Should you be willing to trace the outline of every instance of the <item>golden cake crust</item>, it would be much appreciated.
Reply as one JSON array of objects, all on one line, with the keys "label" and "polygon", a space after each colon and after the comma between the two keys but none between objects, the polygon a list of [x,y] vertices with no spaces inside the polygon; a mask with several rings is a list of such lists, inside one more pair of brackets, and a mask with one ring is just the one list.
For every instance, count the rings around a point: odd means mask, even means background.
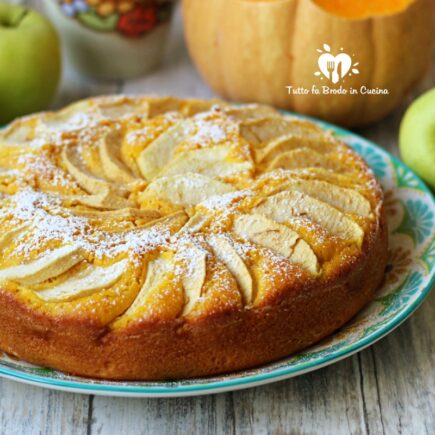
[{"label": "golden cake crust", "polygon": [[[116,195],[132,203],[127,208],[141,210],[141,221],[133,228],[143,231],[157,228],[158,237],[140,239],[141,246],[160,241],[160,232],[171,239],[138,254],[132,247],[134,262],[121,248],[107,261],[106,254],[119,239],[114,239],[100,256],[90,248],[90,242],[80,246],[80,260],[90,267],[106,267],[104,277],[108,277],[110,267],[128,260],[128,267],[102,290],[63,299],[63,293],[56,293],[56,299],[51,299],[58,278],[50,278],[42,283],[26,284],[35,277],[9,278],[0,285],[0,349],[25,360],[79,375],[107,379],[171,379],[210,375],[252,367],[283,357],[313,344],[342,326],[370,301],[382,280],[387,257],[387,232],[380,188],[364,162],[349,149],[342,160],[332,152],[327,172],[312,170],[298,172],[300,168],[263,169],[278,159],[268,156],[267,148],[281,147],[278,156],[283,163],[282,153],[298,149],[293,137],[272,147],[266,133],[252,133],[250,112],[260,113],[255,128],[270,115],[267,108],[249,106],[245,111],[232,115],[233,107],[220,103],[229,116],[236,116],[239,129],[251,128],[244,136],[250,147],[254,167],[261,169],[246,176],[247,158],[235,159],[245,175],[212,176],[222,183],[234,183],[246,190],[250,183],[255,183],[256,194],[241,200],[235,209],[229,208],[219,195],[229,195],[222,184],[213,183],[213,189],[219,189],[217,207],[208,198],[200,203],[225,214],[211,214],[214,223],[181,237],[180,233],[204,205],[184,206],[187,216],[170,200],[161,201],[150,186],[184,163],[166,163],[166,173],[141,184],[137,180],[127,195]],[[243,227],[249,220],[241,221],[244,237],[237,233],[235,221],[241,216],[266,216],[278,219],[280,211],[270,199],[288,201],[296,210],[301,202],[304,208],[288,226],[292,233],[303,234],[297,242],[305,249],[303,257],[294,257],[295,247],[287,259],[271,251],[265,241]],[[360,215],[348,212],[335,215],[343,219],[343,229],[326,219],[310,228],[305,219],[318,211],[307,205],[324,206],[311,196],[324,185],[300,180],[324,181],[330,178],[344,189],[350,177],[337,177],[338,169],[331,166],[350,164],[359,178],[358,186],[350,186],[360,193],[343,206],[358,210]],[[74,181],[57,151],[50,148],[50,153],[68,183],[56,182],[56,195],[76,198],[66,206],[82,219],[90,219],[98,210],[113,219],[110,231],[125,233],[126,207],[76,205],[77,197],[95,195],[88,182],[85,189],[77,176]],[[196,281],[204,279],[203,286],[195,304],[188,304],[196,285],[179,280],[176,271],[169,270],[170,281],[163,281],[164,292],[156,284],[141,297],[141,292],[152,269],[150,263],[170,250],[169,262],[174,261],[173,246],[196,254],[183,257],[176,265],[182,270],[186,261],[194,257],[194,265],[205,264],[206,276],[194,275]],[[161,113],[176,111],[188,119],[210,109],[211,103],[196,101],[189,103],[172,99],[158,99],[159,105],[148,104],[146,123],[153,121]],[[138,151],[130,149],[122,156],[125,163],[132,157],[128,172],[119,172],[118,177],[146,178],[143,173],[155,169],[135,167],[141,155],[150,146],[151,141]],[[223,234],[232,236],[239,255],[227,263],[210,239]],[[59,245],[49,232],[49,240],[24,257],[1,267],[0,273],[12,275],[7,269],[39,257],[45,249],[57,250]],[[28,188],[31,182],[21,180],[17,187],[10,181],[4,181],[4,200]],[[322,197],[334,205],[334,211],[325,205],[325,213],[334,213],[347,190],[333,190],[334,195]],[[73,275],[83,273],[78,259],[71,268],[65,267],[57,289]],[[90,101],[117,102],[125,112],[125,104],[147,105],[150,99],[112,99]],[[229,272],[227,268],[240,263],[246,265],[255,284],[252,288],[242,279],[245,268]],[[32,191],[50,192],[42,180],[33,180]],[[325,236],[320,224],[330,231],[344,231],[345,237]],[[92,221],[92,226],[109,238],[105,223]],[[316,147],[305,131],[299,140],[312,149]],[[177,223],[167,236],[168,216]],[[4,249],[9,253],[21,246],[21,240]],[[9,147],[7,135],[0,139],[0,149]],[[361,195],[370,203],[370,214],[366,213]],[[286,232],[279,232],[282,244],[288,241]],[[335,139],[331,139],[333,147],[346,147]],[[31,246],[36,236],[32,233],[25,243]],[[184,153],[189,152],[192,140],[186,140]],[[292,153],[291,166],[302,155]],[[6,232],[11,229],[5,219],[2,224]],[[61,140],[63,151],[67,140],[65,133]],[[150,203],[160,216],[151,215]],[[113,125],[105,118],[97,124]],[[228,219],[234,227],[230,233],[226,223]],[[256,292],[250,300],[246,288]],[[28,217],[21,206],[19,217]],[[229,168],[219,162],[221,173]],[[0,154],[0,167],[5,165],[5,159]],[[136,118],[125,122],[146,122]],[[359,227],[364,235],[359,243]],[[275,122],[274,129],[283,128]],[[262,260],[266,266],[258,269]],[[267,178],[275,170],[273,177]]]}]

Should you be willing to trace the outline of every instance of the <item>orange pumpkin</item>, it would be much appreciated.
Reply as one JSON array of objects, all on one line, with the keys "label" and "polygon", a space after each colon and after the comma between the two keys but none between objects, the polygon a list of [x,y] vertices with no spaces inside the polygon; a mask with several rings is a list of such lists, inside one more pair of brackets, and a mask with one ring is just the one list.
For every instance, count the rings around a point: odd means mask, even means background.
[{"label": "orange pumpkin", "polygon": [[246,102],[260,102],[318,117],[347,126],[367,124],[383,117],[396,107],[427,70],[431,60],[434,31],[435,0],[193,0],[183,0],[186,39],[192,57],[203,77],[217,93],[228,99]]}]

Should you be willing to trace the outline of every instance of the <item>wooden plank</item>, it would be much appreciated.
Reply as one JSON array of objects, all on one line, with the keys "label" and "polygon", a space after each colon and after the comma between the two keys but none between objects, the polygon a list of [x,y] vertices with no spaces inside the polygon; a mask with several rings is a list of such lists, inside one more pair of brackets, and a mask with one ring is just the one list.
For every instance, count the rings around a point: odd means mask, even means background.
[{"label": "wooden plank", "polygon": [[43,389],[22,384],[0,378],[0,433],[6,435],[56,434],[69,435],[87,434],[88,422],[88,397]]},{"label": "wooden plank", "polygon": [[367,351],[361,354],[364,377],[364,388],[368,412],[368,421],[370,433],[401,434],[435,434],[435,378],[434,374],[435,360],[435,293],[432,292],[428,299],[416,314],[394,332]]},{"label": "wooden plank", "polygon": [[96,396],[94,400],[93,417],[91,432],[101,435],[126,434],[172,434],[176,435],[193,434],[234,434],[233,406],[231,393],[222,395],[174,399],[132,399],[108,398]]},{"label": "wooden plank", "polygon": [[238,433],[247,435],[251,433],[295,434],[299,433],[308,434],[365,434],[363,401],[361,394],[358,358],[354,357],[327,368],[296,378],[283,382],[240,392],[235,392],[233,398],[235,405],[236,425]]}]

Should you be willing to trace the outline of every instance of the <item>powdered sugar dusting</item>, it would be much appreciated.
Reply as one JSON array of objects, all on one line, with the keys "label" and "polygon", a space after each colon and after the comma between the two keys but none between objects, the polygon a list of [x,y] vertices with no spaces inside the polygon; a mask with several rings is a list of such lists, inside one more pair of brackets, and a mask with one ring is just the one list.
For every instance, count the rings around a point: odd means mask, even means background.
[{"label": "powdered sugar dusting", "polygon": [[22,242],[18,244],[16,250],[19,255],[25,256],[34,250],[39,250],[46,242],[57,241],[66,244],[74,244],[98,258],[113,258],[124,253],[133,258],[148,250],[167,244],[170,235],[169,231],[156,230],[152,228],[127,230],[118,232],[109,232],[94,228],[86,217],[76,216],[69,213],[61,205],[61,199],[53,195],[34,191],[30,189],[26,189],[12,196],[9,200],[10,207],[3,207],[0,212],[0,218],[8,217],[18,224],[22,222],[30,222],[30,228]]}]

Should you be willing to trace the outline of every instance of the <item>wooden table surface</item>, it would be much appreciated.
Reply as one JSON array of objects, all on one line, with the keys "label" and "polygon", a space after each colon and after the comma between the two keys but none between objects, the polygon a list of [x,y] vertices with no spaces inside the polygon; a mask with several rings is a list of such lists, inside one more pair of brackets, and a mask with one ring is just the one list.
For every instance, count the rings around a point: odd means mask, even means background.
[{"label": "wooden table surface", "polygon": [[[0,379],[0,435],[25,434],[128,434],[288,434],[435,434],[435,295],[433,291],[421,308],[399,328],[378,343],[354,356],[328,367],[300,377],[253,389],[204,397],[172,399],[129,399],[79,395],[47,390]],[[180,96],[209,97],[214,94],[201,79],[189,59],[182,39],[181,20],[178,13],[165,62],[159,70],[144,78],[126,82],[119,81],[102,83],[88,80],[76,74],[66,65],[62,84],[56,107],[84,97],[106,93],[159,93]],[[398,128],[405,106],[378,124],[358,132],[396,154]],[[435,57],[432,70],[416,91],[414,97],[426,89],[435,86]]]}]

